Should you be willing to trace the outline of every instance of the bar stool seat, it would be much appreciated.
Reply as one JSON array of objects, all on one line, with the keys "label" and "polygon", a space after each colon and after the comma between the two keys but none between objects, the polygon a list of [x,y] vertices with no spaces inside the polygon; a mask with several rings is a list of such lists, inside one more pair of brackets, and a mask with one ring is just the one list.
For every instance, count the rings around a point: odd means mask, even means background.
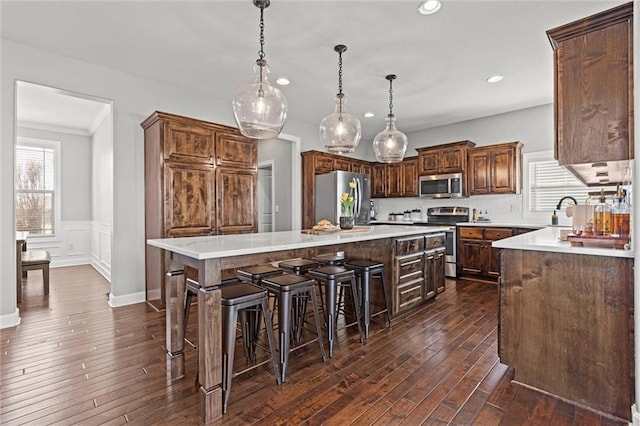
[{"label": "bar stool seat", "polygon": [[333,357],[333,349],[334,343],[336,322],[337,318],[336,297],[338,287],[346,287],[351,290],[352,298],[354,305],[356,317],[356,322],[358,327],[361,343],[364,339],[364,337],[360,322],[360,311],[358,290],[354,271],[345,268],[340,266],[325,266],[317,269],[311,269],[308,274],[309,277],[314,279],[324,286],[326,291],[325,294],[326,299],[325,306],[329,352],[329,356]]},{"label": "bar stool seat", "polygon": [[[317,340],[319,344],[323,362],[327,361],[324,349],[318,309],[318,304],[315,293],[315,281],[301,275],[291,274],[283,274],[262,279],[262,286],[277,297],[278,302],[277,307],[278,314],[279,344],[279,358],[281,381],[285,382],[290,352]],[[292,348],[290,343],[292,339],[290,335],[292,328],[292,311],[294,311],[293,301],[295,296],[304,297],[308,297],[311,299],[316,330],[317,338]],[[300,328],[304,327],[304,323],[299,324]]]},{"label": "bar stool seat", "polygon": [[275,267],[271,265],[255,265],[257,266],[252,266],[240,268],[237,271],[237,277],[242,281],[248,281],[254,284],[260,285],[260,283],[263,278],[282,274],[283,272],[282,268]]},{"label": "bar stool seat", "polygon": [[[365,333],[365,339],[369,338],[370,318],[386,312],[388,327],[391,327],[391,323],[387,291],[384,273],[384,264],[379,262],[368,260],[350,259],[345,262],[345,268],[354,270],[358,284],[358,290],[361,297],[360,304],[363,310],[363,318]],[[371,315],[370,312],[370,302],[371,282],[373,278],[378,278],[382,289],[384,304],[383,309]]]},{"label": "bar stool seat", "polygon": [[322,265],[337,266],[342,266],[346,260],[344,255],[340,255],[333,253],[327,253],[329,254],[324,254],[313,256],[312,260],[317,262]]},{"label": "bar stool seat", "polygon": [[292,272],[299,275],[303,275],[307,273],[309,269],[316,268],[319,266],[319,262],[301,258],[296,259],[292,259],[280,262],[278,265],[279,268]]}]

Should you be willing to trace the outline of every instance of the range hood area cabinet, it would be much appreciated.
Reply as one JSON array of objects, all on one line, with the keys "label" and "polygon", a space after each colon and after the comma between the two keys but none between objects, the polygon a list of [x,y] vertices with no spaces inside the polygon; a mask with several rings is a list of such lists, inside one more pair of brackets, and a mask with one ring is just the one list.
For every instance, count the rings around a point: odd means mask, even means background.
[{"label": "range hood area cabinet", "polygon": [[622,182],[628,161],[634,157],[633,123],[633,3],[629,3],[547,31],[554,53],[554,74],[555,156],[560,165],[564,166],[586,184],[590,186]]},{"label": "range hood area cabinet", "polygon": [[420,176],[437,174],[462,173],[466,170],[467,162],[467,149],[475,147],[475,143],[467,140],[463,141],[455,142],[439,145],[434,147],[416,148],[418,152],[419,164],[418,171]]},{"label": "range hood area cabinet", "polygon": [[[155,112],[141,124],[144,130],[145,160],[145,239],[221,234],[257,232],[257,146],[255,140],[244,137],[234,128],[162,112]],[[146,288],[146,301],[158,310],[165,308],[165,288],[164,284],[165,260],[161,250],[147,245],[145,254]]]}]

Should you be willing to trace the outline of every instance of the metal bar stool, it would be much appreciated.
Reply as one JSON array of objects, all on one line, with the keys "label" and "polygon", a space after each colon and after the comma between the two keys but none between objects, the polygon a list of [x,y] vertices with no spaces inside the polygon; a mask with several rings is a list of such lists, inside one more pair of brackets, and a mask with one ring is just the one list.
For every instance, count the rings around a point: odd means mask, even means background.
[{"label": "metal bar stool", "polygon": [[337,287],[348,286],[351,290],[356,316],[356,320],[360,336],[361,343],[364,339],[363,333],[360,322],[360,312],[359,299],[354,271],[338,266],[325,266],[317,269],[311,269],[308,274],[310,278],[314,279],[326,287],[326,301],[325,305],[327,314],[326,318],[329,347],[329,356],[333,357],[333,350],[337,315],[336,304]]},{"label": "metal bar stool", "polygon": [[[290,352],[294,350],[312,343],[317,340],[319,344],[323,362],[327,361],[323,345],[321,327],[319,318],[318,305],[315,292],[315,284],[313,279],[309,279],[301,275],[289,274],[284,274],[262,279],[262,286],[277,297],[278,303],[279,353],[281,381],[285,382],[286,374]],[[290,334],[292,329],[292,319],[291,315],[294,310],[293,302],[295,296],[302,296],[311,298],[316,329],[317,338],[292,348],[290,342],[291,338]],[[305,324],[298,324],[302,328]]]},{"label": "metal bar stool", "polygon": [[[302,331],[306,316],[307,307],[307,303],[309,296],[302,294],[300,295],[294,295],[293,302],[293,320],[291,324],[292,328],[292,338],[298,342],[302,337]],[[309,270],[319,266],[319,262],[301,258],[297,258],[280,262],[277,266],[288,272],[298,275],[306,275]],[[324,308],[322,312],[324,317]]]},{"label": "metal bar stool", "polygon": [[[191,279],[187,279],[186,282],[185,292],[184,309],[184,335],[186,335],[190,309],[192,301],[192,297],[196,294],[200,287],[199,283]],[[229,278],[227,279],[223,279],[220,283],[220,285],[234,284],[239,282],[237,278]]]},{"label": "metal bar stool", "polygon": [[[237,277],[240,281],[246,282],[250,282],[256,285],[260,286],[263,278],[281,274],[284,272],[281,268],[275,267],[269,264],[262,265],[258,265],[240,268],[236,271]],[[249,313],[250,321],[253,325],[252,329],[257,336],[261,328],[261,322],[260,317]]]},{"label": "metal bar stool", "polygon": [[[384,273],[384,263],[367,260],[348,260],[344,263],[346,268],[354,271],[358,284],[358,288],[361,298],[360,303],[363,310],[363,318],[365,333],[365,339],[369,338],[370,318],[386,312],[388,327],[391,327],[391,323],[387,291]],[[384,301],[384,309],[377,312],[372,315],[370,313],[370,304],[371,284],[372,278],[378,278],[381,285]]]},{"label": "metal bar stool", "polygon": [[[266,290],[250,283],[240,282],[240,283],[221,286],[222,336],[222,368],[223,374],[222,383],[223,405],[223,413],[226,413],[230,394],[232,378],[268,362],[268,360],[255,364],[241,371],[234,372],[233,369],[236,333],[236,324],[238,320],[238,314],[251,310],[262,316],[264,320],[269,347],[271,361],[277,384],[281,384],[281,378],[275,352],[275,343],[267,294]],[[255,355],[256,337],[251,330],[252,326],[245,316],[245,319],[240,318],[244,337],[245,333],[250,339],[249,344],[255,348],[249,352]],[[242,340],[246,342],[247,338]]]}]

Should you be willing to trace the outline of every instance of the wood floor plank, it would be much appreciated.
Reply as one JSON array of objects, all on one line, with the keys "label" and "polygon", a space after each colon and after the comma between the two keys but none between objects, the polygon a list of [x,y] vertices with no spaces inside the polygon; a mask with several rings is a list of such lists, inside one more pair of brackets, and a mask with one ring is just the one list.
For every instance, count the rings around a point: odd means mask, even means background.
[{"label": "wood floor plank", "polygon": [[[576,424],[619,425],[617,421],[511,383],[514,371],[499,362],[497,354],[497,290],[495,285],[465,280],[447,280],[447,289],[435,301],[394,322],[389,330],[382,321],[373,321],[369,340],[361,345],[356,327],[338,330],[334,358],[322,363],[317,346],[310,345],[291,354],[286,383],[277,386],[269,364],[233,379],[229,411],[215,425],[278,424],[337,425],[458,424],[494,425],[535,424],[571,425]],[[185,377],[172,383],[166,380],[165,316],[144,303],[112,309],[108,304],[109,284],[90,266],[51,269],[51,295],[44,297],[40,274],[30,274],[23,284],[25,298],[20,307],[21,325],[0,331],[0,423],[4,425],[33,424],[138,425],[199,425],[199,396],[195,386],[197,330],[195,314],[191,316],[186,337],[193,343],[185,345]],[[244,362],[242,351],[237,350],[236,365]]]}]

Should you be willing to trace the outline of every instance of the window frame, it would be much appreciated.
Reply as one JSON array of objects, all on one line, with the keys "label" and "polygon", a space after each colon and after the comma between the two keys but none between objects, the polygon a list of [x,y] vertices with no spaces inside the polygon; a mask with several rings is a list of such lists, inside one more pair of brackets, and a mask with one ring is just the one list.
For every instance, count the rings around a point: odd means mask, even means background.
[{"label": "window frame", "polygon": [[[53,171],[54,181],[53,198],[54,218],[53,223],[54,229],[51,235],[34,234],[29,236],[29,241],[36,241],[40,239],[48,241],[54,238],[58,237],[59,232],[61,232],[61,149],[61,142],[57,140],[53,140],[38,138],[18,136],[13,156],[17,156],[17,151],[20,146],[48,149],[53,149]],[[16,206],[18,189],[15,183],[15,179],[17,172],[17,158],[14,158],[14,223],[17,215]]]},{"label": "window frame", "polygon": [[[523,174],[522,179],[523,185],[522,196],[523,194],[522,205],[523,203],[522,212],[523,218],[529,220],[550,223],[550,217],[553,211],[545,212],[532,212],[531,207],[530,198],[531,194],[530,169],[530,163],[542,161],[555,161],[553,149],[552,150],[542,151],[523,153],[522,161],[523,169]],[[602,187],[589,187],[585,185],[585,189],[592,192],[597,191]],[[560,218],[565,220],[571,220],[559,211],[557,213]],[[586,200],[576,200],[581,204]],[[610,185],[603,185],[607,190]],[[564,202],[562,208],[568,206]],[[557,167],[563,167],[559,165]]]}]

